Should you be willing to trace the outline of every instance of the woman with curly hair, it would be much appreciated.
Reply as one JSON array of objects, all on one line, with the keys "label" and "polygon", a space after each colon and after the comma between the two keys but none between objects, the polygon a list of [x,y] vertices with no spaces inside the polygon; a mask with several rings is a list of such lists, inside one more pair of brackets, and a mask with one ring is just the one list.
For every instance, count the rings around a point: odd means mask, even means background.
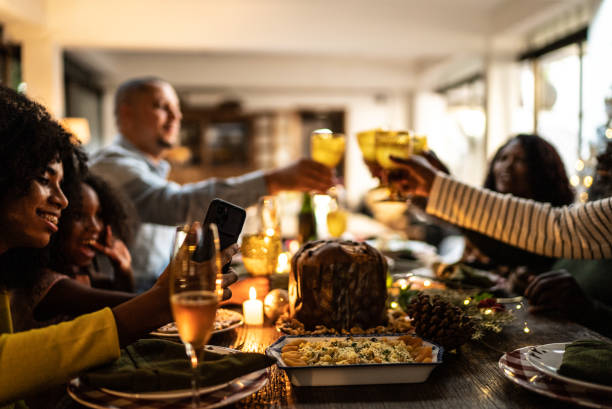
[{"label": "woman with curly hair", "polygon": [[78,176],[84,167],[84,153],[72,143],[70,135],[38,104],[7,88],[0,86],[0,227],[0,373],[0,403],[10,407],[15,400],[34,395],[53,386],[60,385],[79,372],[111,361],[119,357],[119,347],[126,345],[152,330],[172,320],[168,298],[168,274],[164,273],[151,290],[111,309],[106,308],[57,325],[12,334],[12,322],[7,289],[26,284],[28,280],[23,273],[37,255],[32,249],[45,248],[53,234],[57,232],[61,214],[80,187]]},{"label": "woman with curly hair", "polygon": [[[117,192],[99,177],[88,173],[80,185],[80,190],[63,213],[61,217],[58,231],[52,238],[50,244],[41,251],[46,256],[38,258],[47,262],[35,271],[30,272],[35,278],[32,285],[13,289],[11,296],[11,306],[14,330],[21,331],[51,325],[102,308],[115,306],[134,297],[131,263],[131,257],[123,239],[128,241],[131,237],[130,219],[127,208]],[[96,274],[95,258],[98,253],[107,256],[114,268],[114,281],[105,285],[108,289],[92,288],[92,280]],[[118,237],[114,237],[113,231],[117,232]]]},{"label": "woman with curly hair", "polygon": [[[510,139],[497,150],[492,160],[483,187],[493,191],[533,200],[539,202],[548,203],[555,207],[559,207],[571,204],[574,200],[574,193],[569,182],[562,160],[554,147],[540,136],[532,134],[519,134]],[[470,230],[463,230],[470,243],[477,249],[471,254],[467,253],[467,259],[474,258],[474,253],[479,253],[493,265],[500,265],[512,267],[524,266],[533,272],[545,271],[551,267],[555,259],[527,252]]]}]

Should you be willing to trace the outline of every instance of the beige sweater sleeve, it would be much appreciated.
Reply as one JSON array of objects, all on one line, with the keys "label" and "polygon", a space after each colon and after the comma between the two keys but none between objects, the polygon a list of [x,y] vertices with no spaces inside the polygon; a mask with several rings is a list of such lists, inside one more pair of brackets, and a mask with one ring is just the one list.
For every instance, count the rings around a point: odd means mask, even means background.
[{"label": "beige sweater sleeve", "polygon": [[427,212],[456,225],[482,233],[499,240],[526,250],[551,257],[587,259],[612,258],[612,198],[605,199],[583,204],[555,208],[546,203],[541,203],[470,186],[452,179],[439,172],[434,181],[427,206]]}]

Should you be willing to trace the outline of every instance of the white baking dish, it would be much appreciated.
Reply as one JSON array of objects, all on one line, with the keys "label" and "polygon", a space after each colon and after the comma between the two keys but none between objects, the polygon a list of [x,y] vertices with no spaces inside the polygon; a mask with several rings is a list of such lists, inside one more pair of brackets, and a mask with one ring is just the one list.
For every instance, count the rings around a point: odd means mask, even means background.
[{"label": "white baking dish", "polygon": [[286,371],[293,385],[298,386],[325,386],[402,383],[420,383],[426,381],[432,370],[438,365],[442,363],[443,348],[429,342],[423,341],[425,345],[432,347],[432,363],[391,363],[319,366],[289,366],[284,363],[281,354],[282,347],[295,340],[314,341],[355,338],[376,338],[377,340],[397,338],[401,335],[386,335],[382,336],[370,335],[354,335],[352,336],[284,336],[280,338],[266,350],[266,354],[276,359],[278,367]]}]

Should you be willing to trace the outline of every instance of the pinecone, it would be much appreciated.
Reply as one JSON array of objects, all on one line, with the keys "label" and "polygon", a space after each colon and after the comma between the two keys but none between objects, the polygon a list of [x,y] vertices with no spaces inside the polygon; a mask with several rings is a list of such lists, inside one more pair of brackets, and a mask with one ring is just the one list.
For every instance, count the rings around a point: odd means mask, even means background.
[{"label": "pinecone", "polygon": [[413,298],[406,308],[406,312],[410,315],[413,320],[412,324],[417,334],[421,337],[443,346],[446,350],[452,350],[469,341],[474,331],[473,324],[468,316],[463,313],[459,307],[454,306],[443,300],[437,295],[432,298],[428,295],[424,294],[420,294]]}]

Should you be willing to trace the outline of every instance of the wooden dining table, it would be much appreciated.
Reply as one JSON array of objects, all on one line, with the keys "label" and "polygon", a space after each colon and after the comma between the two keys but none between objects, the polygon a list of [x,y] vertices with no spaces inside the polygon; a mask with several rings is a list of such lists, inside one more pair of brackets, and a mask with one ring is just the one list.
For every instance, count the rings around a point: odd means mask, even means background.
[{"label": "wooden dining table", "polygon": [[[237,408],[430,408],[573,408],[577,406],[562,401],[537,394],[513,383],[504,376],[498,366],[498,361],[504,353],[526,346],[571,341],[588,338],[607,339],[601,335],[581,325],[553,317],[530,314],[524,309],[514,311],[517,318],[498,334],[490,334],[482,339],[465,344],[455,353],[445,353],[443,363],[434,370],[426,382],[417,384],[396,384],[320,387],[294,387],[290,382],[284,371],[275,366],[271,370],[268,384],[255,394],[235,404]],[[244,326],[220,336],[214,337],[210,342],[244,351],[263,352],[281,335],[269,321],[262,326]],[[529,329],[528,333],[524,332],[525,322]]]}]

